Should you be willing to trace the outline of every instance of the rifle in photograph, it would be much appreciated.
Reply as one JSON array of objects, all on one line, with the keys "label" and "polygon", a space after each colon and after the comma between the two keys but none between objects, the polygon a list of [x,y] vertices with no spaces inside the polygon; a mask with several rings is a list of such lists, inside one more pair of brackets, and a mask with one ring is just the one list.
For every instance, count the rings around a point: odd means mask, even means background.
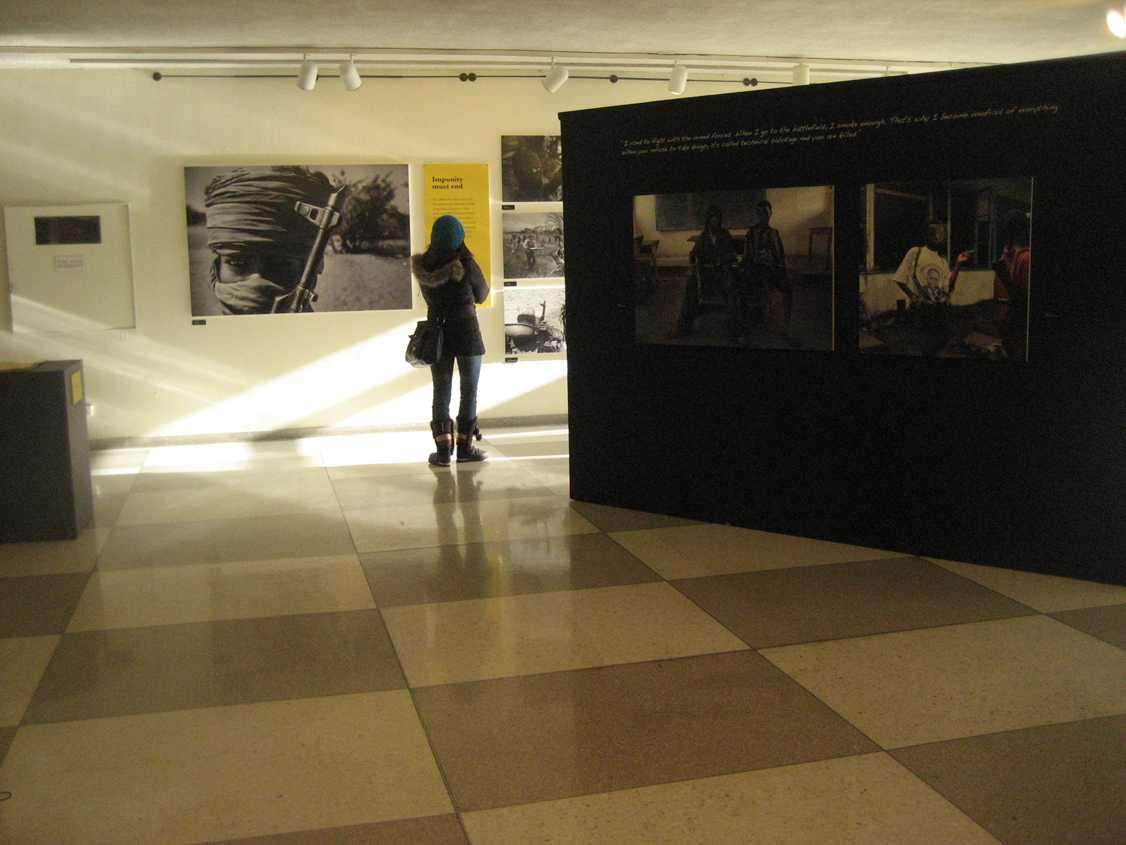
[{"label": "rifle in photograph", "polygon": [[304,268],[300,282],[293,293],[277,300],[273,308],[273,312],[299,313],[310,309],[310,303],[317,299],[315,289],[324,253],[331,230],[337,226],[341,219],[340,209],[343,204],[348,188],[343,186],[330,195],[325,206],[321,207],[300,201],[296,203],[297,213],[308,219],[317,226],[317,234]]}]

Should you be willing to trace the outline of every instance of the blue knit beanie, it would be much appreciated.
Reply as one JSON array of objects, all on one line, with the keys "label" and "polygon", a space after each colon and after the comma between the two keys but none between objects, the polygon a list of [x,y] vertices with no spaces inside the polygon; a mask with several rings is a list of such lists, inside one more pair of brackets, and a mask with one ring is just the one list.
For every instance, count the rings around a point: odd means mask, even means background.
[{"label": "blue knit beanie", "polygon": [[451,215],[445,215],[436,219],[432,227],[431,238],[431,245],[434,249],[450,252],[456,251],[462,246],[464,239],[464,228],[461,222],[455,217]]}]

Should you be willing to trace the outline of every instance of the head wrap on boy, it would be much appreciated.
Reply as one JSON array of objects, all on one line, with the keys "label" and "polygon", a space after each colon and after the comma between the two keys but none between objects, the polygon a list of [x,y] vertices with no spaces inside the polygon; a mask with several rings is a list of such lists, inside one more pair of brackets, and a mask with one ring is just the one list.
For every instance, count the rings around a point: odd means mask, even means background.
[{"label": "head wrap on boy", "polygon": [[318,234],[316,225],[296,209],[299,202],[324,207],[333,189],[324,174],[304,167],[289,166],[257,171],[238,169],[215,177],[205,190],[205,203],[209,246],[217,254],[226,254],[251,252],[300,256],[307,255]]}]

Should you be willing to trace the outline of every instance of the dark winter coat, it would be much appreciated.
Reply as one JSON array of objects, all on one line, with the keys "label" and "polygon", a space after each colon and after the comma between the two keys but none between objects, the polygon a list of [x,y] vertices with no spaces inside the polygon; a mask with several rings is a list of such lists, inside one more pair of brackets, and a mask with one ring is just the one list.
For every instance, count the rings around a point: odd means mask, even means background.
[{"label": "dark winter coat", "polygon": [[485,351],[476,312],[477,304],[483,303],[489,294],[489,285],[477,263],[469,257],[429,250],[425,253],[412,256],[412,268],[428,307],[427,318],[433,320],[444,318],[443,356],[483,355]]}]

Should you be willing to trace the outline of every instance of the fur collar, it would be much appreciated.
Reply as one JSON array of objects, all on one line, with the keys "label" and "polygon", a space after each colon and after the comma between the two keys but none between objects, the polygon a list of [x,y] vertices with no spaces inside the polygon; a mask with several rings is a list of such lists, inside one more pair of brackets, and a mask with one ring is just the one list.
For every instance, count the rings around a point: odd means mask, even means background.
[{"label": "fur collar", "polygon": [[417,254],[412,256],[411,262],[413,272],[422,288],[434,289],[450,281],[460,281],[465,276],[465,270],[459,257],[432,270],[425,269],[423,261],[425,254]]}]

